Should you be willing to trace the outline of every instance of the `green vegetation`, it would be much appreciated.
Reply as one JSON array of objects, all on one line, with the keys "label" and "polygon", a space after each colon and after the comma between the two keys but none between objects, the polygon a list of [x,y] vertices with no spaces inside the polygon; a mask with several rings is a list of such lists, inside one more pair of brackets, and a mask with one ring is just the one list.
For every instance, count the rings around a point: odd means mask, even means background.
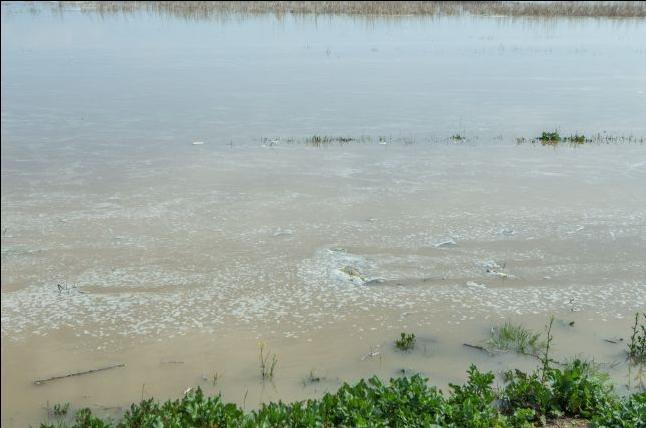
[{"label": "green vegetation", "polygon": [[544,344],[540,340],[541,334],[532,331],[519,324],[514,324],[510,322],[506,322],[501,326],[492,328],[490,337],[487,342],[487,347],[492,350],[513,351],[525,354],[531,354],[535,355]]},{"label": "green vegetation", "polygon": [[307,377],[303,380],[303,386],[308,386],[306,385],[311,384],[320,383],[324,378],[320,377],[322,376],[317,375],[314,369],[311,369]]},{"label": "green vegetation", "polygon": [[[636,313],[630,341],[628,344],[628,355],[631,361],[636,364],[641,364],[646,363],[646,322],[646,313]],[[645,321],[640,322],[641,318]]]},{"label": "green vegetation", "polygon": [[555,145],[561,142],[562,139],[559,133],[556,130],[552,132],[542,132],[541,136],[540,136],[536,139],[541,142],[542,145]]},{"label": "green vegetation", "polygon": [[584,135],[574,134],[569,137],[565,137],[565,141],[575,144],[582,144],[588,141]]},{"label": "green vegetation", "polygon": [[415,348],[416,340],[415,334],[412,333],[408,334],[402,332],[399,338],[395,340],[395,344],[396,348],[402,351],[409,351]]},{"label": "green vegetation", "polygon": [[466,139],[463,135],[459,134],[455,134],[451,136],[450,139],[457,142],[464,141]]},{"label": "green vegetation", "polygon": [[271,353],[268,349],[265,355],[265,344],[260,342],[259,349],[259,360],[260,370],[261,376],[263,380],[272,380],[274,376],[275,369],[278,362],[277,354]]},{"label": "green vegetation", "polygon": [[[462,385],[451,384],[448,395],[428,384],[428,380],[420,375],[392,379],[386,384],[376,377],[359,381],[356,385],[343,384],[337,392],[325,394],[322,398],[290,403],[277,402],[264,405],[258,410],[246,413],[234,404],[223,403],[220,396],[206,397],[200,388],[190,391],[180,399],[159,404],[151,398],[132,405],[119,422],[100,419],[87,408],[78,412],[71,426],[80,428],[127,427],[260,427],[368,426],[427,427],[434,426],[455,427],[526,427],[563,417],[586,418],[595,427],[646,427],[646,392],[637,393],[627,398],[619,398],[601,376],[585,361],[575,360],[562,369],[548,367],[546,374],[539,372],[526,374],[517,370],[506,374],[504,386],[494,389],[494,373],[481,373],[474,365],[469,368],[467,382]],[[42,424],[44,428],[58,426]]]},{"label": "green vegetation", "polygon": [[347,143],[352,142],[357,140],[351,137],[335,136],[323,136],[315,135],[310,137],[306,138],[306,143],[318,146],[325,144],[335,143]]},{"label": "green vegetation", "polygon": [[[221,17],[236,13],[249,15],[266,14],[273,14],[279,19],[287,15],[344,15],[374,17],[395,17],[415,15],[420,16],[445,16],[466,15],[524,17],[531,18],[570,17],[606,17],[623,18],[646,17],[646,6],[640,2],[591,2],[569,1],[544,3],[540,2],[518,2],[448,1],[444,2],[426,1],[379,2],[375,1],[327,1],[323,2],[309,1],[274,1],[270,2],[252,1],[211,2],[179,1],[150,2],[130,1],[118,2],[114,1],[88,1],[84,2],[69,2],[69,6],[76,6],[86,13],[95,11],[101,14],[114,13],[131,13],[143,10],[156,13],[163,13],[190,19],[209,19]],[[68,3],[57,3],[53,6],[63,11]]]},{"label": "green vegetation", "polygon": [[557,129],[553,131],[545,131],[538,137],[534,138],[516,137],[516,144],[523,144],[529,142],[534,144],[536,143],[540,143],[545,146],[556,146],[562,143],[568,143],[573,146],[592,143],[600,144],[623,143],[636,143],[643,144],[646,140],[642,137],[636,137],[631,135],[627,136],[615,136],[604,133],[600,133],[589,136],[582,134],[575,133],[569,136],[561,136]]},{"label": "green vegetation", "polygon": [[68,414],[70,407],[70,403],[66,403],[62,404],[55,404],[51,410],[48,412],[53,416],[58,418],[66,416]]},{"label": "green vegetation", "polygon": [[[223,402],[220,395],[207,397],[200,388],[188,390],[181,399],[160,403],[151,398],[132,405],[118,421],[102,419],[94,415],[90,409],[80,409],[69,423],[59,418],[55,424],[42,424],[40,428],[210,427],[423,427],[524,428],[545,425],[554,421],[557,427],[563,418],[576,418],[594,428],[646,428],[646,393],[645,389],[623,398],[616,394],[605,373],[600,372],[595,364],[578,358],[554,368],[549,354],[553,337],[551,332],[554,321],[552,316],[546,327],[546,340],[542,345],[539,368],[531,373],[513,370],[504,373],[502,386],[494,387],[495,375],[491,372],[481,373],[474,364],[469,368],[467,380],[463,385],[449,384],[448,395],[428,383],[428,379],[417,374],[410,377],[392,378],[387,384],[375,376],[352,385],[345,383],[334,393],[326,393],[323,397],[290,403],[273,402],[247,413],[235,404]],[[527,346],[538,341],[538,336],[519,326],[507,324],[499,329],[514,339],[507,342],[516,346],[519,340]],[[264,354],[264,345],[260,344],[261,374],[272,376],[277,359]],[[638,329],[639,317],[637,313],[631,342],[642,349],[644,329]],[[403,333],[396,343],[409,350],[415,343],[415,335]],[[322,380],[311,370],[309,378],[311,383]],[[64,409],[61,415],[67,414],[68,404],[53,409]]]}]

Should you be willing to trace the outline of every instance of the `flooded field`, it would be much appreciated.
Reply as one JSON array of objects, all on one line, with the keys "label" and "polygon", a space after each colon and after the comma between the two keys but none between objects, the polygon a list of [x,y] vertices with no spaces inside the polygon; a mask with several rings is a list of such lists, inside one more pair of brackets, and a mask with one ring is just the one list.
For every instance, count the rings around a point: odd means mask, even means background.
[{"label": "flooded field", "polygon": [[[470,362],[498,373],[511,367],[536,367],[537,359],[508,352],[486,353],[463,344],[484,345],[492,328],[510,319],[539,332],[554,314],[554,349],[560,359],[582,356],[600,363],[622,392],[641,381],[625,362],[625,347],[635,311],[646,309],[646,77],[645,20],[565,19],[536,20],[462,16],[365,20],[347,17],[242,16],[197,20],[149,12],[107,15],[29,5],[2,4],[2,427],[36,424],[48,417],[46,407],[63,402],[113,415],[143,397],[173,398],[194,385],[251,409],[268,400],[296,400],[334,390],[345,380],[420,372],[442,387],[463,380]],[[517,138],[533,138],[552,130],[604,137],[591,144],[517,144]],[[274,379],[262,382],[259,369],[259,342],[278,358]],[[32,381],[114,364],[126,366],[34,386]],[[412,353],[397,352],[393,343],[401,332],[415,332],[418,344]]]}]

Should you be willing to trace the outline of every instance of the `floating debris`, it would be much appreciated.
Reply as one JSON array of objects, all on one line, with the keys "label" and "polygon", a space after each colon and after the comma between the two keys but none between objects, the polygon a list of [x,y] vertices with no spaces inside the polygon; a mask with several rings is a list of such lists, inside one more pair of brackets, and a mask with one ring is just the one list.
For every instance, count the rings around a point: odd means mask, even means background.
[{"label": "floating debris", "polygon": [[470,287],[475,288],[485,289],[486,287],[486,285],[481,283],[477,283],[473,281],[469,281],[465,284]]},{"label": "floating debris", "polygon": [[288,229],[280,229],[280,228],[273,232],[272,236],[276,237],[283,236],[290,236],[294,234],[294,233],[292,230]]},{"label": "floating debris", "polygon": [[381,353],[378,349],[378,345],[377,347],[372,347],[370,351],[361,358],[362,362],[364,360],[373,358],[381,355]]},{"label": "floating debris", "polygon": [[347,276],[351,282],[356,283],[360,285],[365,285],[367,281],[356,267],[348,265],[343,267],[338,270]]},{"label": "floating debris", "polygon": [[468,343],[463,343],[463,346],[481,351],[488,353],[486,354],[491,354],[491,352],[489,350],[482,346],[470,344]]},{"label": "floating debris", "polygon": [[449,239],[435,244],[434,243],[434,247],[437,248],[447,247],[456,246],[457,244],[457,242],[452,238]]},{"label": "floating debris", "polygon": [[572,231],[567,232],[569,235],[574,234],[579,232],[583,230],[584,230],[585,227],[581,225],[578,225],[576,229]]},{"label": "floating debris", "polygon": [[206,144],[202,141],[195,141],[191,143],[193,144],[191,145],[202,145]]},{"label": "floating debris", "polygon": [[508,236],[512,236],[516,234],[516,231],[512,229],[508,228],[504,228],[499,230],[499,234],[501,235]]},{"label": "floating debris", "polygon": [[72,377],[89,374],[121,367],[125,367],[125,364],[121,363],[117,363],[119,364],[115,364],[103,367],[78,372],[74,372],[63,375],[50,377],[45,379],[35,380],[33,383],[36,385],[40,385],[52,381]]}]

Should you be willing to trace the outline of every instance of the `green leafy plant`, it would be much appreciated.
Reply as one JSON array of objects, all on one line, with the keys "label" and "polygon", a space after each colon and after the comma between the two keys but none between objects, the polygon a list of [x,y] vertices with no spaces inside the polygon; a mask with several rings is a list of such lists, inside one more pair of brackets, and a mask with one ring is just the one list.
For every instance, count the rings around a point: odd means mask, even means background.
[{"label": "green leafy plant", "polygon": [[409,351],[415,348],[416,340],[415,334],[411,333],[409,334],[402,332],[399,338],[395,340],[395,344],[396,348],[402,351]]},{"label": "green leafy plant", "polygon": [[[555,318],[551,317],[546,329],[547,338],[540,358],[541,364],[532,374],[513,369],[505,374],[503,387],[493,388],[495,376],[490,372],[481,372],[473,365],[469,368],[467,381],[463,385],[451,384],[448,395],[428,384],[428,379],[418,375],[391,379],[387,383],[374,376],[353,385],[345,383],[334,393],[327,393],[320,398],[291,403],[275,402],[264,404],[260,409],[246,413],[236,405],[223,402],[220,395],[207,398],[200,388],[190,390],[180,399],[161,403],[151,399],[143,400],[138,404],[132,404],[119,421],[104,420],[92,414],[91,409],[81,409],[70,426],[63,419],[53,424],[42,424],[41,428],[70,427],[78,428],[177,427],[344,427],[357,426],[368,427],[467,427],[484,428],[531,427],[537,424],[542,425],[565,418],[584,419],[596,428],[646,428],[646,392],[639,392],[623,398],[616,395],[605,374],[594,363],[578,359],[556,365],[550,354],[553,339],[551,330]],[[261,344],[260,359],[263,378],[272,377],[277,358]],[[634,341],[638,343],[641,333],[636,326],[633,330]],[[312,371],[309,378],[313,382],[320,380]],[[402,339],[409,338],[414,341],[414,335],[402,333]]]},{"label": "green leafy plant", "polygon": [[200,388],[188,392],[182,398],[161,403],[148,399],[132,405],[119,421],[104,420],[93,415],[89,409],[79,410],[72,425],[62,422],[41,426],[47,428],[71,426],[76,428],[135,427],[332,427],[336,426],[415,427],[525,427],[562,417],[589,419],[597,427],[644,427],[645,393],[635,394],[623,399],[616,396],[592,363],[574,359],[562,369],[550,367],[543,382],[541,369],[529,375],[517,370],[506,373],[504,388],[493,388],[494,376],[492,372],[481,372],[473,365],[469,368],[467,381],[461,385],[451,384],[448,396],[429,384],[427,379],[419,375],[397,378],[384,382],[375,376],[352,385],[345,383],[334,393],[327,393],[320,398],[291,403],[277,402],[265,404],[260,409],[246,413],[236,405],[223,402],[220,396],[207,397]]},{"label": "green leafy plant", "polygon": [[556,145],[561,142],[562,139],[560,135],[556,129],[555,131],[551,132],[542,132],[541,136],[538,137],[538,141],[540,141],[542,145]]}]

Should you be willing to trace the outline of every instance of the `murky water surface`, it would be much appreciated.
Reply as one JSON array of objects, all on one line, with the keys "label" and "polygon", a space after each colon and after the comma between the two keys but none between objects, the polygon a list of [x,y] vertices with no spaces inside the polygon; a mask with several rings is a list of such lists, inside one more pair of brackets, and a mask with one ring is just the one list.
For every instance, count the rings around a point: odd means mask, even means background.
[{"label": "murky water surface", "polygon": [[[439,385],[462,380],[470,361],[497,372],[513,366],[532,368],[537,362],[509,354],[490,356],[462,346],[485,341],[491,327],[509,319],[539,330],[554,313],[557,355],[592,357],[606,366],[619,386],[635,382],[624,361],[623,346],[603,340],[627,336],[633,313],[646,305],[646,146],[629,142],[551,148],[515,142],[515,137],[534,137],[545,129],[642,138],[646,135],[646,25],[643,21],[563,20],[535,21],[461,17],[370,21],[346,18],[241,17],[204,21],[143,14],[107,16],[2,5],[2,426],[20,426],[45,419],[47,403],[66,402],[118,416],[121,407],[144,396],[177,397],[187,386],[200,386],[250,408],[265,400],[311,397],[363,376],[423,372]],[[261,383],[257,361],[259,340],[279,355],[275,381]],[[122,362],[126,367],[34,386],[32,380]],[[402,331],[416,332],[419,346],[410,355],[394,351],[392,341]],[[362,141],[313,147],[302,140],[312,135],[363,137]],[[318,383],[306,382],[311,370],[323,378]],[[459,143],[449,138],[457,133],[467,138]]]}]

